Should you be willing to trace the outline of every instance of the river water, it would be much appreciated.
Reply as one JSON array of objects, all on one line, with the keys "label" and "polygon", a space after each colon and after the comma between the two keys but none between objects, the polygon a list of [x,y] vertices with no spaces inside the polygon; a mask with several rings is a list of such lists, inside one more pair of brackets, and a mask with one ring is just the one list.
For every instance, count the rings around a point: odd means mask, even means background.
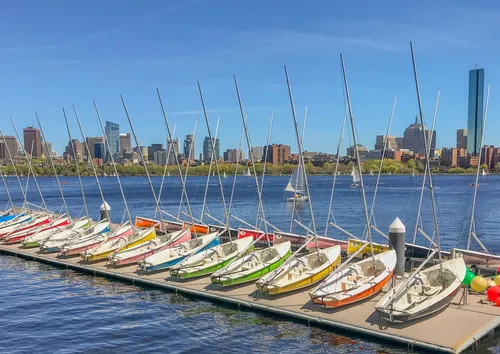
[{"label": "river water", "polygon": [[[270,352],[395,353],[395,348],[281,319],[233,309],[160,291],[127,285],[2,255],[0,262],[2,285],[0,289],[0,349],[10,353],[42,352],[63,353],[90,353],[100,351],[111,353],[136,352]],[[443,175],[434,177],[439,232],[443,248],[466,246],[473,192],[469,185],[476,177]],[[421,178],[413,179],[406,176],[381,176],[374,212],[377,227],[385,232],[397,215],[407,227],[407,240],[412,240],[421,188]],[[498,241],[500,176],[480,177],[476,213],[476,232],[487,248],[496,253],[500,252]],[[364,233],[364,217],[360,189],[349,187],[351,181],[348,176],[339,176],[336,184],[331,220],[356,235]],[[265,177],[263,189],[263,200],[266,219],[280,230],[289,230],[293,206],[286,202],[287,193],[284,189],[289,177]],[[130,214],[151,217],[155,215],[155,203],[146,177],[121,177]],[[232,213],[252,224],[256,223],[258,201],[254,178],[238,177],[234,192]],[[329,205],[332,177],[310,176],[309,180],[316,227],[319,234],[324,234]],[[124,217],[124,203],[115,177],[99,178],[104,196],[110,206],[112,222],[120,222]],[[166,177],[161,198],[161,209],[178,216],[182,188],[179,177]],[[72,217],[85,215],[77,177],[61,177],[62,187]],[[186,187],[192,212],[196,218],[200,218],[207,177],[188,177]],[[53,210],[62,210],[62,201],[54,178],[46,177],[37,179],[46,205]],[[223,220],[224,215],[217,178],[211,177],[206,200],[206,211],[216,219]],[[84,177],[83,182],[90,216],[97,219],[102,201],[94,178]],[[422,213],[423,228],[430,235],[433,231],[431,206],[428,191],[424,190]],[[42,202],[33,180],[23,179],[23,186],[28,185],[28,201],[38,204]],[[15,178],[9,177],[6,181],[15,203],[20,204],[23,198]],[[312,227],[308,204],[297,206],[295,218]],[[365,177],[368,207],[372,205],[376,177]],[[229,203],[233,178],[223,180],[226,202]],[[0,185],[0,209],[8,204],[4,188]],[[161,177],[153,177],[156,192],[160,188]],[[344,237],[331,227],[327,233],[338,238]],[[497,341],[489,344],[491,352],[500,349]],[[234,218],[231,223],[234,228],[240,225]],[[300,232],[300,226],[294,224],[292,230]],[[180,212],[188,213],[185,202]],[[421,237],[417,237],[417,243],[425,244]]]}]

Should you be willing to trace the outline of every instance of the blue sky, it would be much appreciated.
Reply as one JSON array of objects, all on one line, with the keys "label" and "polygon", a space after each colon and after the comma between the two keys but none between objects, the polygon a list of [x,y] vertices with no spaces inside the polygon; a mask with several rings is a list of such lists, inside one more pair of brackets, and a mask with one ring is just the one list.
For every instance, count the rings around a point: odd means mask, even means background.
[{"label": "blue sky", "polygon": [[[304,146],[309,151],[335,152],[344,109],[339,53],[345,56],[359,141],[373,149],[376,134],[384,134],[395,94],[398,98],[391,134],[399,137],[414,119],[417,109],[408,41],[414,41],[425,113],[429,125],[437,91],[441,89],[441,100],[436,127],[438,146],[455,146],[456,129],[466,128],[468,71],[477,65],[485,68],[485,83],[492,85],[485,143],[500,145],[498,116],[497,83],[500,77],[498,28],[500,24],[500,5],[494,1],[425,1],[413,2],[391,1],[243,1],[194,0],[172,1],[26,1],[4,2],[0,16],[0,78],[0,126],[6,135],[14,133],[7,116],[13,116],[18,129],[35,123],[33,110],[38,111],[47,139],[60,154],[67,141],[61,107],[70,110],[72,102],[78,107],[87,136],[101,135],[92,107],[92,98],[97,100],[103,119],[120,123],[122,132],[130,131],[119,98],[123,94],[132,117],[141,145],[165,141],[165,131],[155,89],[161,90],[170,121],[177,124],[177,135],[181,137],[190,132],[197,120],[197,155],[201,150],[201,142],[207,134],[196,83],[200,79],[212,125],[220,115],[221,150],[238,147],[242,125],[232,75],[237,74],[253,144],[265,145],[271,109],[276,110],[272,142],[289,144],[296,151],[295,138],[283,67],[288,66],[297,110],[301,122],[305,106],[309,108]],[[80,137],[72,114],[70,115],[73,136]]]}]

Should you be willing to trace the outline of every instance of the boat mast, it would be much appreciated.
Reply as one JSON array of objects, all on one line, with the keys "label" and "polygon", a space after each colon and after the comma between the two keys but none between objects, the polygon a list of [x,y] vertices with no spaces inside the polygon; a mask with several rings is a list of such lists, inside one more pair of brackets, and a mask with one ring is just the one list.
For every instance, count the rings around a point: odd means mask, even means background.
[{"label": "boat mast", "polygon": [[[82,137],[83,142],[86,148],[87,154],[87,156],[91,157],[92,155],[88,146],[87,140],[82,127],[81,124],[78,113],[74,104],[72,106]],[[106,203],[100,183],[99,179],[97,175],[96,169],[92,158],[90,158],[90,164],[93,171],[94,175],[101,199],[102,203],[105,208],[107,203]],[[74,155],[73,158],[74,158],[76,163],[78,163],[77,156],[75,152],[74,147],[72,147]],[[73,145],[73,143],[70,139],[70,144]],[[106,215],[110,218],[110,214]],[[107,221],[111,223],[111,220]],[[82,190],[83,192],[83,187]]]},{"label": "boat mast", "polygon": [[[165,229],[166,225],[162,215],[160,208],[159,201],[155,192],[153,184],[151,180],[149,172],[142,153],[141,148],[138,149],[140,157],[143,162],[146,174],[151,191],[155,202],[156,208],[158,212],[162,227]],[[127,107],[125,103],[122,95],[120,95],[121,101],[134,138],[136,145],[140,147],[140,145],[135,132]],[[181,180],[182,182],[182,175]],[[196,236],[196,230],[195,233]]]},{"label": "boat mast", "polygon": [[14,205],[12,200],[11,195],[8,189],[6,181],[4,177],[4,175],[0,168],[0,176],[4,185],[8,198],[8,200],[11,206],[13,213],[14,211]]},{"label": "boat mast", "polygon": [[299,132],[298,124],[297,122],[294,103],[287,68],[288,67],[284,66],[285,73],[288,91],[294,125],[298,147],[299,153],[299,165],[302,165],[304,176],[304,185],[307,196],[310,214],[311,218],[312,230],[314,235],[314,239],[316,248],[316,251],[319,255],[319,249],[317,235],[316,226],[313,211],[312,203],[310,195],[309,187],[307,179],[307,174],[305,168],[304,158],[302,146],[302,141]]},{"label": "boat mast", "polygon": [[373,218],[374,222],[375,225],[374,215],[374,211],[378,188],[384,161],[385,155],[388,145],[388,135],[390,131],[391,126],[396,105],[397,100],[397,96],[395,96],[391,112],[389,121],[386,132],[384,144],[378,173],[371,207],[370,216],[370,226]]},{"label": "boat mast", "polygon": [[[253,154],[250,154],[250,158],[253,169],[255,181],[256,184],[259,203],[259,208],[261,212],[263,223],[264,221],[264,230],[267,243],[269,248],[271,247],[270,241],[270,237],[268,231],[264,208],[263,205],[261,191],[257,174],[256,175],[255,163],[254,159]],[[242,102],[240,94],[239,89],[235,75],[233,75],[234,82],[238,100],[239,104],[240,112],[243,123],[247,145],[249,151],[253,150],[252,149],[252,145],[249,134],[245,114],[243,109]]]},{"label": "boat mast", "polygon": [[[262,191],[264,183],[264,179],[266,170],[267,162],[268,151],[267,146],[269,146],[272,132],[272,129],[274,117],[274,108],[272,111],[268,133],[266,145],[266,152],[264,160],[262,176],[261,181],[261,186],[260,191],[262,194]],[[256,229],[259,229],[259,211],[257,211],[256,224]],[[251,155],[251,150],[250,153]]]},{"label": "boat mast", "polygon": [[[200,221],[204,221],[203,220],[206,204],[206,200],[208,192],[208,188],[209,184],[211,171],[213,163],[213,158],[214,154],[212,154],[210,158],[210,163],[206,184],[205,189],[203,202],[201,212]],[[218,118],[217,121],[215,133],[215,139],[217,139],[219,126],[220,118]]]},{"label": "boat mast", "polygon": [[[84,207],[87,219],[89,219],[89,215],[86,200],[84,193],[83,185],[80,173],[79,165],[77,160],[75,158],[75,164],[78,177],[84,205]],[[72,141],[72,139],[67,119],[66,113],[64,108],[62,108],[65,121],[70,142]],[[73,155],[73,156],[77,156],[76,155],[73,144],[71,143],[70,143]]]},{"label": "boat mast", "polygon": [[217,174],[220,190],[221,195],[221,199],[223,206],[224,215],[226,220],[226,226],[228,235],[231,243],[232,242],[232,238],[231,234],[229,213],[226,204],[225,198],[222,181],[220,175],[220,171],[218,161],[215,150],[215,142],[212,135],[205,103],[204,98],[202,91],[200,82],[198,81],[197,83],[204,115],[205,120],[209,137],[212,155],[212,157],[215,162],[215,166]]},{"label": "boat mast", "polygon": [[[168,164],[166,164],[163,171],[162,179],[158,195],[158,198],[161,205],[161,197],[163,189],[165,178],[165,177],[167,173]],[[167,156],[170,156],[171,144],[167,144]],[[177,123],[174,124],[173,132],[173,136],[175,136],[176,129],[176,125]],[[156,208],[155,211],[154,218],[156,218],[158,211]],[[137,148],[140,149],[140,147]]]},{"label": "boat mast", "polygon": [[[230,198],[228,212],[230,217],[231,215],[234,194],[236,181],[238,174],[238,169],[240,160],[240,156],[238,154],[237,157],[234,175],[233,181]],[[242,128],[242,131],[240,136],[239,149],[241,152],[242,148],[244,132],[244,128]],[[251,155],[251,150],[250,153]]]},{"label": "boat mast", "polygon": [[32,165],[32,157],[33,147],[34,141],[33,141],[31,149],[31,153],[28,153],[25,149],[25,147],[21,141],[21,140],[16,127],[12,119],[12,117],[9,117],[11,121],[13,127],[22,149],[25,151],[26,157],[28,164],[29,170],[30,170],[34,180],[36,186],[38,191],[41,198],[42,207],[46,210],[48,210],[43,196],[39,185],[37,180],[35,172]]},{"label": "boat mast", "polygon": [[118,184],[124,204],[127,215],[132,229],[134,229],[134,224],[132,221],[132,219],[128,205],[121,182],[116,166],[107,135],[106,136],[104,125],[103,125],[99,110],[95,100],[93,100],[94,107],[99,123],[104,139],[106,147],[110,155],[111,162],[114,170],[114,173],[117,179]]},{"label": "boat mast", "polygon": [[421,100],[418,78],[413,48],[412,42],[410,42],[411,55],[412,57],[414,75],[416,88],[417,98],[419,109],[419,113],[421,126],[424,139],[424,148],[427,153],[426,160],[426,168],[428,169],[429,181],[429,189],[431,198],[431,202],[433,214],[433,218],[434,228],[436,236],[436,240],[441,272],[443,271],[441,250],[436,211],[433,186],[432,176],[432,172],[430,168],[430,164],[429,160],[430,156],[430,146],[432,142],[427,140],[427,135],[425,131],[425,127],[423,114]]},{"label": "boat mast", "polygon": [[[190,144],[190,146],[186,168],[184,176],[184,181],[186,181],[188,173],[191,157],[192,156],[193,144]],[[178,212],[178,216],[176,217],[180,218],[183,199],[184,193],[181,194],[181,195]],[[197,125],[197,121],[195,120],[193,132],[193,138],[195,139]],[[168,164],[170,156],[168,153],[167,158],[167,164]],[[170,145],[173,145],[173,141],[171,141]],[[174,158],[177,160],[177,157]],[[182,179],[182,175],[181,173],[181,177]],[[174,153],[175,155],[175,150]]]},{"label": "boat mast", "polygon": [[[290,232],[291,234],[293,229],[293,225],[295,218],[296,202],[295,193],[294,193],[292,209],[292,216],[290,222]],[[301,137],[302,141],[302,143],[305,135],[306,120],[307,120],[308,107],[306,105],[305,110],[303,124],[302,129],[302,133]],[[300,167],[300,162],[298,167],[299,169]],[[297,181],[299,176],[297,174]],[[266,155],[267,153],[267,148],[266,150]],[[305,174],[305,169],[304,172]],[[292,177],[293,179],[293,174]]]},{"label": "boat mast", "polygon": [[[423,199],[423,197],[427,175],[427,167],[425,167],[421,190],[419,203],[417,211],[417,215],[414,232],[413,239],[413,245],[416,241],[417,232],[420,230],[423,235],[427,238],[427,236],[423,230],[423,225],[421,217],[421,210]],[[440,91],[438,91],[436,101],[433,117],[432,127],[431,132],[431,141],[433,135],[437,114],[439,103],[440,95]],[[434,245],[434,241],[430,238],[427,239]],[[429,151],[426,151],[426,154],[429,154]],[[420,221],[421,227],[418,226]]]},{"label": "boat mast", "polygon": [[[176,157],[176,164],[181,182],[184,195],[186,202],[186,204],[191,222],[193,226],[195,237],[197,237],[197,233],[195,221],[193,215],[189,201],[188,195],[185,186],[185,181],[183,177],[182,178],[182,173],[180,165],[178,160]],[[170,127],[167,116],[162,99],[160,93],[159,89],[157,87],[157,94],[161,108],[166,128],[168,133],[168,137],[171,142],[173,142],[173,137],[171,133]]]},{"label": "boat mast", "polygon": [[346,104],[344,115],[339,142],[337,146],[336,157],[336,162],[335,166],[331,193],[330,198],[329,206],[326,223],[324,236],[327,237],[328,229],[330,221],[330,216],[332,216],[334,221],[336,222],[332,212],[333,203],[336,181],[338,173],[338,169],[340,161],[340,156],[345,128],[346,122],[347,120],[348,108]]},{"label": "boat mast", "polygon": [[37,112],[35,110],[35,116],[36,118],[41,132],[42,138],[44,141],[45,147],[49,156],[49,158],[55,177],[61,196],[66,213],[66,214],[68,218],[71,222],[71,218],[63,192],[62,187],[60,183],[55,165],[52,159],[51,153],[48,149],[48,146],[47,141],[44,134]]},{"label": "boat mast", "polygon": [[482,151],[483,149],[482,145],[484,141],[484,129],[486,121],[489,101],[490,89],[490,84],[488,87],[486,100],[485,109],[483,116],[482,130],[481,137],[481,147],[479,153],[477,169],[476,177],[474,186],[473,205],[472,203],[471,218],[468,238],[467,249],[469,251],[471,243],[471,238],[474,237],[478,242],[485,252],[489,252],[488,251],[477,238],[475,227],[475,212],[477,192],[479,181],[480,164],[482,155]]},{"label": "boat mast", "polygon": [[356,132],[354,120],[351,103],[349,90],[343,56],[344,55],[340,54],[341,63],[342,67],[343,79],[345,87],[347,101],[350,119],[350,122],[353,135],[353,140],[354,144],[358,170],[362,195],[362,199],[366,223],[367,237],[369,241],[370,245],[370,251],[373,258],[374,253],[373,250],[373,245],[371,235],[371,222],[369,217],[367,204],[365,192],[361,167],[361,163],[358,149]]}]

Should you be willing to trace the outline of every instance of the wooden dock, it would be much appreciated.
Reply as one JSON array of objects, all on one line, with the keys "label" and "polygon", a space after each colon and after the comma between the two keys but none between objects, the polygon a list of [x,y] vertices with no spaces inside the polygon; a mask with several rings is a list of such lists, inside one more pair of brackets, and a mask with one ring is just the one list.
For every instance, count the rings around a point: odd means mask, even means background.
[{"label": "wooden dock", "polygon": [[185,281],[177,280],[169,276],[168,271],[151,275],[137,275],[135,265],[122,268],[107,268],[103,262],[88,265],[83,263],[79,257],[60,259],[54,254],[39,254],[37,249],[24,249],[17,245],[0,245],[0,253],[16,256],[95,275],[107,277],[134,284],[163,289],[184,294],[266,313],[283,316],[323,328],[327,327],[349,333],[405,347],[410,351],[414,349],[436,352],[459,353],[470,348],[479,348],[480,342],[500,328],[500,308],[482,302],[485,296],[468,294],[468,305],[459,304],[464,292],[458,294],[452,305],[440,313],[427,319],[403,325],[391,324],[380,319],[373,307],[381,295],[349,307],[336,310],[328,310],[311,303],[307,290],[277,297],[269,297],[256,292],[254,283],[230,288],[223,288],[211,284],[208,277]]}]

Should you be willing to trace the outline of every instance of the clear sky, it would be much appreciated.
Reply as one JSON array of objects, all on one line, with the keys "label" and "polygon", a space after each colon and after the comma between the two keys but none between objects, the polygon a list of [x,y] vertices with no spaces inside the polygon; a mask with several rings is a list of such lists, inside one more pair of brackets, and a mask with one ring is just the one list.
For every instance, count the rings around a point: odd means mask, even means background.
[{"label": "clear sky", "polygon": [[[220,115],[221,151],[238,146],[242,126],[232,76],[237,75],[254,145],[265,145],[271,109],[276,109],[272,142],[290,144],[296,150],[295,138],[283,67],[288,65],[297,111],[301,122],[305,106],[309,108],[304,146],[309,151],[335,152],[344,109],[339,53],[344,53],[360,143],[372,148],[377,134],[384,134],[395,94],[398,99],[391,135],[402,136],[404,130],[414,119],[417,109],[408,41],[414,41],[425,115],[429,126],[437,91],[441,89],[441,99],[436,128],[438,146],[455,146],[456,129],[466,128],[468,71],[477,65],[485,68],[485,83],[493,85],[486,131],[486,143],[500,145],[500,138],[494,132],[500,128],[498,103],[500,70],[499,42],[500,4],[496,1],[347,1],[230,1],[206,0],[136,1],[98,0],[76,1],[59,0],[3,2],[0,14],[0,126],[6,135],[14,133],[7,116],[12,115],[18,129],[35,123],[33,110],[37,110],[48,140],[60,154],[67,141],[61,107],[70,110],[73,103],[78,107],[87,136],[101,135],[92,108],[92,98],[97,100],[103,119],[120,123],[122,132],[130,132],[119,98],[123,93],[142,146],[165,141],[165,131],[155,89],[161,90],[171,124],[177,123],[177,134],[181,139],[192,130],[197,120],[197,156],[206,132],[196,81],[200,79],[212,125]],[[72,136],[80,138],[71,113]],[[344,147],[353,140],[346,138]]]}]

